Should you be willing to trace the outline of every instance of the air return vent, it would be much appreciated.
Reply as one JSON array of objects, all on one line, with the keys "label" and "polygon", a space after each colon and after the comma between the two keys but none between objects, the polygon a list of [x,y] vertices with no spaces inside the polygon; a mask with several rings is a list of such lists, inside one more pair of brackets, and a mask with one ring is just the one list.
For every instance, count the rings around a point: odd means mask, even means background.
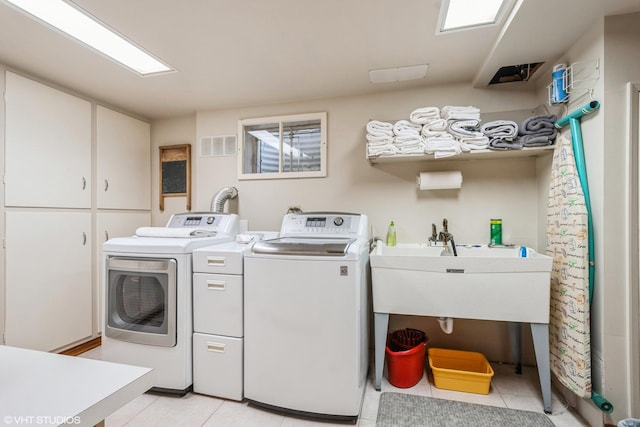
[{"label": "air return vent", "polygon": [[200,140],[200,157],[211,157],[232,156],[236,154],[237,147],[236,144],[237,140],[236,135],[225,135],[221,136],[214,136],[202,137]]},{"label": "air return vent", "polygon": [[498,70],[489,83],[489,85],[516,82],[524,82],[528,81],[544,62],[538,62],[536,63],[522,64],[518,65],[504,66]]}]

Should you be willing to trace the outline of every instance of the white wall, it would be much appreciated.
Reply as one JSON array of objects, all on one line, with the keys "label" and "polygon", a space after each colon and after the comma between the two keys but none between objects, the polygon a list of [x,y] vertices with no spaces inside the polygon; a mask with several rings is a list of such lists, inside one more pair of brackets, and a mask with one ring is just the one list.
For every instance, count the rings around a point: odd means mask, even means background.
[{"label": "white wall", "polygon": [[628,141],[628,131],[630,127],[626,114],[628,106],[627,82],[640,80],[640,57],[637,53],[640,40],[640,13],[604,18],[604,47],[605,59],[604,78],[605,113],[603,119],[604,136],[602,147],[604,162],[603,187],[603,234],[602,263],[604,268],[600,291],[602,305],[599,311],[602,316],[600,336],[604,367],[603,378],[603,390],[616,407],[616,419],[633,416],[640,417],[636,411],[640,408],[639,395],[634,395],[635,401],[631,401],[631,387],[637,388],[637,384],[631,384],[630,365],[631,354],[638,349],[631,349],[627,331],[633,318],[629,310],[638,311],[638,303],[628,304],[632,286],[638,287],[638,282],[630,283],[628,275],[630,263],[638,264],[638,259],[630,259],[628,249],[632,239],[638,239],[630,234],[630,221],[638,222],[638,218],[628,218],[629,206],[629,144],[637,144],[638,141]]}]

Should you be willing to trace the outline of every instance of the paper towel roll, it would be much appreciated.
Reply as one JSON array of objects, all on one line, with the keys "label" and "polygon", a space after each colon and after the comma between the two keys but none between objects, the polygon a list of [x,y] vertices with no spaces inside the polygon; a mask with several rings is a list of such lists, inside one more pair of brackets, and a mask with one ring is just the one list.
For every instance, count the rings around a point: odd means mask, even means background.
[{"label": "paper towel roll", "polygon": [[462,176],[461,171],[446,171],[442,172],[421,172],[417,178],[417,187],[421,190],[457,189],[461,188],[462,182]]}]

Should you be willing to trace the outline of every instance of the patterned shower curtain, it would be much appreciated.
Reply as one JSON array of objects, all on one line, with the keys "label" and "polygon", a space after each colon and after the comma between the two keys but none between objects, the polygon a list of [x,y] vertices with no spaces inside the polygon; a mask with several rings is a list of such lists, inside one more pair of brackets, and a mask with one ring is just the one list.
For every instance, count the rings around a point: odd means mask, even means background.
[{"label": "patterned shower curtain", "polygon": [[590,313],[588,255],[588,215],[583,190],[579,179],[571,140],[559,134],[554,151],[547,211],[547,255],[553,257],[553,265],[551,275],[550,335],[550,353],[551,369],[560,382],[579,396],[585,398],[591,397]]}]

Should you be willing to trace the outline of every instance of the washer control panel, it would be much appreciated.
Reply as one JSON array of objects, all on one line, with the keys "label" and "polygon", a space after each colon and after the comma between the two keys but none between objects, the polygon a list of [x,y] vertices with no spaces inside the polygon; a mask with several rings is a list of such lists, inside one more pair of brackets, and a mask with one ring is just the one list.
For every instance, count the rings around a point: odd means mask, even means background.
[{"label": "washer control panel", "polygon": [[367,229],[366,222],[366,216],[360,214],[342,213],[328,213],[317,212],[313,213],[289,214],[284,216],[280,232],[280,236],[330,236],[359,237],[366,236]]}]

